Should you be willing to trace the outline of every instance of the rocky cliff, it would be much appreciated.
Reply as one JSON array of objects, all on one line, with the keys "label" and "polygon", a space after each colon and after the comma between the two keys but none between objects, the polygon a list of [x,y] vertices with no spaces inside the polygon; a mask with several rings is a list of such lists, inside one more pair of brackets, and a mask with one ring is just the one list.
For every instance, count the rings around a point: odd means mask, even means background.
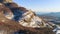
[{"label": "rocky cliff", "polygon": [[[1,0],[2,2],[0,2],[0,32],[1,34],[56,34],[52,31],[54,27],[53,26],[54,26],[54,24],[48,23],[44,21],[43,19],[37,16],[36,15],[33,11],[30,10],[27,10],[26,8],[18,6],[16,3],[12,2],[9,1],[7,2],[7,0],[5,0],[5,1],[4,0],[3,1]],[[50,26],[50,27],[47,27]],[[4,2],[3,2],[4,1]]]}]

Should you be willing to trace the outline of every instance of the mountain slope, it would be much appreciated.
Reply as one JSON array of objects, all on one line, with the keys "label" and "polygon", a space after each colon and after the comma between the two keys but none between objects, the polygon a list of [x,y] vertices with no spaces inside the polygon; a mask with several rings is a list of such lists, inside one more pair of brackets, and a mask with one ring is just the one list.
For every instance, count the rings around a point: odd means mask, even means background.
[{"label": "mountain slope", "polygon": [[[55,28],[52,26],[55,26],[55,24],[46,22],[41,18],[39,18],[39,17],[35,15],[35,13],[30,10],[27,10],[27,9],[23,7],[19,7],[19,6],[15,4],[17,3],[10,2],[11,1],[7,2],[0,3],[0,33],[3,34],[18,34],[16,33],[21,34],[21,33],[24,34],[54,34],[54,32],[52,30]],[[15,5],[16,5],[16,6],[15,7]],[[48,28],[48,26],[49,26],[49,27]]]}]

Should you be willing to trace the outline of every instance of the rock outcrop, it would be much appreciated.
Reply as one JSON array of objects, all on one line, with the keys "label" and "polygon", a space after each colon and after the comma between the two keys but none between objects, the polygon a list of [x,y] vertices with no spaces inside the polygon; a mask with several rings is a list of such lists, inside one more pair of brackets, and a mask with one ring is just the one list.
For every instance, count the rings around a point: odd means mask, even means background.
[{"label": "rock outcrop", "polygon": [[[54,25],[52,24],[50,25],[50,23],[48,23],[44,22],[42,18],[39,18],[39,17],[35,15],[35,13],[30,10],[27,10],[27,9],[23,7],[19,7],[16,3],[12,2],[12,0],[0,0],[0,33],[3,34],[56,34],[51,30],[53,30],[54,26],[53,28]],[[52,26],[50,27],[46,27],[49,26]],[[47,25],[47,24],[48,24],[48,25]]]}]

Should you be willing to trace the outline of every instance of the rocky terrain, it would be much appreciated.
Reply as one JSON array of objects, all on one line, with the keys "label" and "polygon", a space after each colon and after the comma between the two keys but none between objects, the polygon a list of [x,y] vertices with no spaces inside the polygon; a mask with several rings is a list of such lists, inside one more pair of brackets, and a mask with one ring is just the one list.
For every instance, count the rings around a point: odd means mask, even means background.
[{"label": "rocky terrain", "polygon": [[29,10],[27,10],[27,9],[23,7],[19,7],[16,3],[12,2],[12,0],[7,0],[9,1],[5,0],[0,0],[1,1],[0,4],[0,34],[56,34],[52,31],[54,28],[55,24],[46,22],[43,20],[44,19],[37,16],[36,15],[33,11]]}]

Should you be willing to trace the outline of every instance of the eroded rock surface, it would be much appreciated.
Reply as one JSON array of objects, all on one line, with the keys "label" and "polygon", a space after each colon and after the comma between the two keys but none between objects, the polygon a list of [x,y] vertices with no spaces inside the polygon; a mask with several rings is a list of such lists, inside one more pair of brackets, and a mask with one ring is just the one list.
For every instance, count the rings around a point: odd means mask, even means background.
[{"label": "eroded rock surface", "polygon": [[[27,8],[21,7],[20,7],[15,3],[10,0],[0,0],[0,34],[56,34],[51,30],[53,30],[54,26],[53,28],[54,24],[48,23],[46,22],[41,18],[35,15],[35,13],[30,10],[25,9]],[[49,27],[46,26],[51,26]]]}]

